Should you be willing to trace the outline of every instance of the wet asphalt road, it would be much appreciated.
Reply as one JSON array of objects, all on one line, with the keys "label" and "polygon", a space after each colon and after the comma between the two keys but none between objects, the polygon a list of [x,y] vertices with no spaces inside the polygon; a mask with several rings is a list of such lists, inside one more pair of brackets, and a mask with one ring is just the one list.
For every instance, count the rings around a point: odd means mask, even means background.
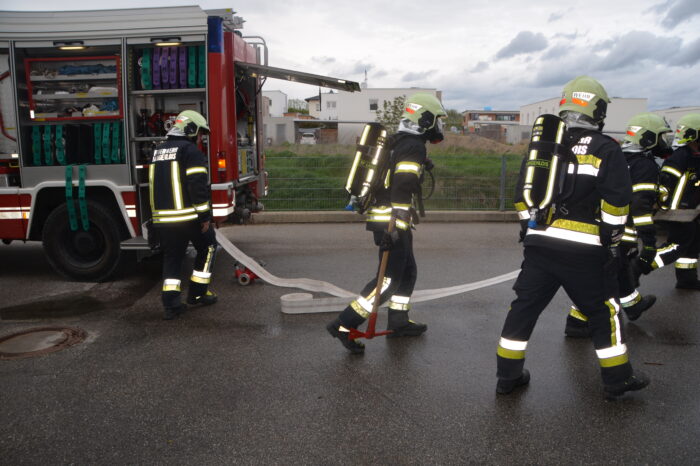
[{"label": "wet asphalt road", "polygon": [[[48,325],[78,326],[90,333],[87,343],[37,358],[0,362],[0,464],[560,464],[697,464],[700,457],[700,370],[700,295],[673,289],[673,269],[663,269],[642,280],[642,291],[658,295],[656,307],[626,327],[633,365],[653,378],[649,388],[612,403],[604,400],[595,353],[590,342],[563,338],[567,298],[560,292],[541,317],[531,341],[526,362],[533,378],[528,388],[506,397],[495,395],[495,347],[512,296],[511,282],[416,305],[411,317],[430,325],[423,337],[402,340],[378,338],[368,342],[364,356],[351,355],[323,329],[334,314],[285,315],[280,312],[279,296],[297,291],[256,283],[244,288],[235,283],[232,258],[218,256],[213,286],[221,300],[213,307],[193,310],[175,322],[161,321],[158,262],[151,261],[132,266],[118,282],[104,284],[66,283],[51,272],[38,245],[0,246],[0,283],[7,292],[0,303],[0,337],[20,330]],[[361,224],[326,224],[322,225],[255,225],[225,228],[227,237],[278,276],[318,278],[357,291],[375,270],[376,252]],[[515,224],[421,224],[414,237],[419,270],[417,289],[436,288],[476,281],[518,269],[522,257]]]}]

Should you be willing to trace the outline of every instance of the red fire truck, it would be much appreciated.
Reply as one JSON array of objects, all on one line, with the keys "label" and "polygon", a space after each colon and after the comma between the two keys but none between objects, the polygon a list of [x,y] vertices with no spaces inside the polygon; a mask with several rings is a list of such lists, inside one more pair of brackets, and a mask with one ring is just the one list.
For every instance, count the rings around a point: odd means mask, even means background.
[{"label": "red fire truck", "polygon": [[241,32],[243,21],[230,10],[205,11],[197,6],[93,11],[33,12],[0,11],[0,239],[7,244],[15,240],[42,242],[48,260],[57,272],[72,279],[101,281],[110,278],[129,251],[149,251],[143,227],[150,218],[147,172],[150,152],[159,143],[180,111],[193,108],[206,116],[212,132],[202,149],[209,155],[214,220],[240,222],[261,208],[258,200],[266,194],[266,173],[264,167],[261,87],[266,78],[278,78],[349,91],[360,91],[358,83],[267,66],[267,47],[261,36],[245,37]]}]

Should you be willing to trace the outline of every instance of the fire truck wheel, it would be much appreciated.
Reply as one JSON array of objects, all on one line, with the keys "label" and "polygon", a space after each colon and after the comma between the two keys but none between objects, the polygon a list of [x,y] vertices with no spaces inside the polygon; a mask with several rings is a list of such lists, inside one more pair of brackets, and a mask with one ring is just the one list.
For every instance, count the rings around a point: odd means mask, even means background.
[{"label": "fire truck wheel", "polygon": [[52,267],[60,274],[71,279],[86,281],[105,281],[116,271],[122,259],[120,226],[123,221],[115,217],[108,208],[97,202],[87,201],[89,229],[85,232],[78,218],[79,225],[77,231],[71,231],[67,207],[65,203],[53,210],[44,223],[42,240],[47,259]]}]

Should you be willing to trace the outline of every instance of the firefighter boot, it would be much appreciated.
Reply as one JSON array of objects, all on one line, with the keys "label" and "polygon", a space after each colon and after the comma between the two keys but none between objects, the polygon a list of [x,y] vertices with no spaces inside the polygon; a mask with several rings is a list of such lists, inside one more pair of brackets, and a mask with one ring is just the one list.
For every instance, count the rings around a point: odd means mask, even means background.
[{"label": "firefighter boot", "polygon": [[573,338],[587,338],[591,336],[590,328],[589,327],[588,322],[577,318],[570,315],[568,315],[567,318],[565,330],[565,336]]},{"label": "firefighter boot", "polygon": [[183,303],[178,306],[165,308],[163,320],[174,320],[185,312],[187,308]]},{"label": "firefighter boot", "polygon": [[508,394],[512,392],[515,388],[529,384],[530,378],[530,374],[527,369],[523,369],[521,375],[514,379],[503,379],[499,378],[497,383],[496,392],[499,394]]},{"label": "firefighter boot", "polygon": [[407,336],[419,336],[427,330],[427,325],[425,324],[415,322],[408,319],[408,311],[401,311],[389,309],[388,312],[388,319],[387,330],[389,330],[393,333],[388,334],[386,338],[393,338]]},{"label": "firefighter boot", "polygon": [[336,318],[335,320],[327,324],[326,328],[330,335],[339,339],[343,346],[353,354],[360,354],[364,353],[365,345],[362,343],[354,339],[350,339],[348,327],[343,325],[340,318]]},{"label": "firefighter boot", "polygon": [[697,272],[697,268],[688,269],[676,268],[675,271],[677,281],[675,286],[677,289],[696,290],[700,290],[700,280],[698,280]]},{"label": "firefighter boot", "polygon": [[195,305],[200,304],[204,306],[211,305],[218,301],[218,297],[213,291],[207,290],[205,294],[201,296],[188,296],[187,303],[191,305]]},{"label": "firefighter boot", "polygon": [[604,385],[604,391],[607,399],[614,399],[629,391],[635,391],[643,389],[650,383],[650,379],[644,374],[639,372],[620,382],[613,384]]},{"label": "firefighter boot", "polygon": [[652,295],[647,295],[642,297],[640,301],[633,305],[628,307],[624,307],[624,311],[630,321],[634,321],[638,319],[644,311],[648,310],[656,301],[656,296]]}]

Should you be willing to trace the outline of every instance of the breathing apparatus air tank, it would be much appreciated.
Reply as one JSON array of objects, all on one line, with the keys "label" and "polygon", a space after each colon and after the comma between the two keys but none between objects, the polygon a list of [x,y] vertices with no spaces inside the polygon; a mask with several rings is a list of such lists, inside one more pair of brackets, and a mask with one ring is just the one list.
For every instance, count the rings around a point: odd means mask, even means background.
[{"label": "breathing apparatus air tank", "polygon": [[354,160],[346,184],[346,189],[351,197],[350,204],[357,208],[358,212],[362,213],[368,209],[378,187],[384,183],[389,170],[389,152],[386,147],[387,141],[387,132],[383,125],[375,122],[367,124],[364,128],[357,147]]},{"label": "breathing apparatus air tank", "polygon": [[564,145],[566,130],[566,126],[563,120],[555,115],[545,114],[539,116],[534,122],[526,163],[526,172],[523,187],[523,197],[530,215],[528,228],[535,228],[548,225],[556,207],[556,203],[566,198],[574,186],[566,186],[565,182],[567,173],[572,165],[574,175],[578,166],[576,160],[569,148]]}]

